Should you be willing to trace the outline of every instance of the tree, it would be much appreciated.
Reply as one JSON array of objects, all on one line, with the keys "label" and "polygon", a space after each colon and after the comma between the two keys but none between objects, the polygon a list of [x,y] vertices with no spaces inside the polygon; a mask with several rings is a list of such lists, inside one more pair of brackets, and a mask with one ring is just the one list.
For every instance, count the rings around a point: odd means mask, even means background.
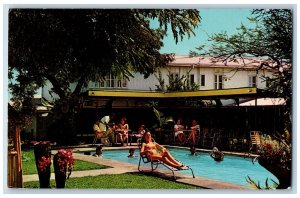
[{"label": "tree", "polygon": [[165,91],[169,92],[176,91],[194,91],[199,89],[199,85],[194,82],[191,82],[188,77],[191,70],[190,70],[185,74],[187,75],[182,75],[181,77],[177,76],[173,76],[169,70],[168,71],[168,76],[167,74],[168,80],[168,85],[165,85],[165,82],[163,78],[162,77],[161,71],[159,69],[158,74],[154,74],[159,83],[160,84],[156,85],[156,91]]},{"label": "tree", "polygon": [[[270,68],[276,72],[272,78],[264,78],[270,83],[266,91],[276,97],[281,97],[286,100],[285,111],[285,115],[284,119],[286,128],[279,136],[275,134],[276,142],[285,143],[287,149],[282,152],[274,152],[275,147],[270,142],[264,145],[270,148],[271,152],[263,153],[259,153],[259,163],[278,178],[280,182],[277,188],[288,188],[291,184],[291,143],[289,134],[291,130],[291,107],[292,91],[291,87],[292,81],[292,49],[293,43],[292,14],[292,10],[282,9],[256,9],[252,11],[253,17],[248,19],[256,24],[253,28],[249,27],[241,26],[238,33],[230,36],[225,33],[214,34],[211,37],[212,44],[207,52],[201,53],[211,56],[213,62],[217,62],[221,61],[225,63],[230,61],[244,63],[246,58],[255,64],[259,63],[257,70],[264,68]],[[253,184],[253,181],[248,177],[248,182]],[[203,45],[197,49],[203,51]],[[197,52],[191,52],[191,55],[197,55]],[[278,146],[277,148],[283,149],[283,146]],[[256,187],[260,188],[259,183]]]},{"label": "tree", "polygon": [[292,10],[284,9],[254,9],[252,12],[252,17],[248,19],[254,24],[254,27],[246,27],[243,25],[238,29],[238,33],[233,35],[229,35],[226,33],[218,33],[211,36],[210,40],[212,43],[208,50],[204,50],[204,46],[200,46],[196,51],[190,51],[191,56],[203,55],[212,57],[212,62],[238,62],[243,65],[246,59],[251,61],[255,64],[259,63],[257,70],[264,68],[271,68],[276,72],[272,78],[264,77],[269,85],[266,91],[274,95],[272,96],[284,98],[286,101],[286,110],[285,123],[287,130],[291,131],[291,103],[292,91],[291,87],[292,81],[292,43],[293,39],[292,18]]},{"label": "tree", "polygon": [[[160,54],[159,50],[163,45],[162,40],[166,35],[167,30],[170,26],[176,43],[185,36],[194,34],[193,29],[197,26],[201,19],[197,10],[175,10],[163,9],[159,10],[151,9],[140,10],[135,9],[23,9],[10,9],[9,14],[9,79],[11,79],[10,87],[13,95],[17,97],[21,93],[27,93],[26,89],[32,89],[32,86],[23,86],[25,81],[29,85],[41,87],[48,81],[53,85],[52,92],[57,94],[60,98],[54,109],[59,115],[54,117],[60,119],[61,123],[74,123],[74,108],[78,102],[78,97],[82,89],[88,82],[102,79],[109,73],[126,77],[130,77],[132,72],[140,72],[146,77],[153,73],[156,68],[164,66],[173,59],[173,54]],[[150,27],[150,20],[158,19],[159,28],[155,29]],[[70,91],[70,83],[76,83],[75,89]],[[32,97],[32,92],[27,96]],[[74,129],[65,127],[71,131]]]}]

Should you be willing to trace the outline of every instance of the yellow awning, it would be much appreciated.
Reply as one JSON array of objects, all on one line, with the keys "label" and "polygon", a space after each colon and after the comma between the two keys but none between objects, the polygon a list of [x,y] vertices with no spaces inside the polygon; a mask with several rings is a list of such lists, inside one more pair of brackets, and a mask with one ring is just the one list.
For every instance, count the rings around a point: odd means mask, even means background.
[{"label": "yellow awning", "polygon": [[226,97],[231,96],[251,95],[255,95],[257,92],[257,88],[235,88],[237,89],[233,89],[211,90],[190,91],[184,92],[156,92],[134,91],[114,91],[94,90],[88,91],[88,96],[103,97],[122,97],[133,98],[131,97],[140,98],[171,98],[192,97],[213,97],[218,96],[222,97],[222,96]]}]

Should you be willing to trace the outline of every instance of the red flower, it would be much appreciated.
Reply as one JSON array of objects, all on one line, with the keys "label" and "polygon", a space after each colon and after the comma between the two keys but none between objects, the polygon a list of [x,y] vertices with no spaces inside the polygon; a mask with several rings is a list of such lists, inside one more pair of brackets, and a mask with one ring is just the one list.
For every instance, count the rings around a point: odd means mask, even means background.
[{"label": "red flower", "polygon": [[268,143],[264,145],[265,149],[272,150],[272,145]]},{"label": "red flower", "polygon": [[48,158],[44,156],[39,160],[38,159],[38,164],[37,166],[39,171],[42,172],[46,171],[46,169],[49,165],[50,167],[51,161],[51,157],[48,157]]},{"label": "red flower", "polygon": [[72,151],[69,149],[65,150],[61,149],[58,152],[58,158],[57,160],[59,168],[61,172],[66,172],[68,170],[72,169],[74,165],[74,159],[72,155]]}]

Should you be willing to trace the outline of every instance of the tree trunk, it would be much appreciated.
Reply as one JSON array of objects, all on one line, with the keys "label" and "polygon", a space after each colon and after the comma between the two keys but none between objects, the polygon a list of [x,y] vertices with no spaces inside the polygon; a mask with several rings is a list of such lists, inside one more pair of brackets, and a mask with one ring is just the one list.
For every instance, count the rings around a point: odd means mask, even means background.
[{"label": "tree trunk", "polygon": [[270,160],[263,159],[259,159],[259,164],[265,168],[275,176],[279,181],[279,187],[278,185],[277,189],[286,189],[291,186],[291,170],[288,170],[290,169],[280,167],[280,165],[278,164],[273,164],[268,161]]}]

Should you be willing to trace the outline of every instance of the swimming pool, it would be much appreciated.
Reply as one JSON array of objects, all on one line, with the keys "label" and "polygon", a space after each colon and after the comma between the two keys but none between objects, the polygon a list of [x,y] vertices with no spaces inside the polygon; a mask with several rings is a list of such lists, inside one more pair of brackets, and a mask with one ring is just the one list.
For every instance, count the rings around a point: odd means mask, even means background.
[{"label": "swimming pool", "polygon": [[[202,152],[197,152],[198,156],[193,156],[189,155],[189,150],[181,149],[169,148],[169,150],[174,157],[192,168],[196,177],[197,176],[220,180],[241,185],[246,186],[250,186],[250,184],[246,182],[246,177],[248,176],[257,183],[259,181],[260,185],[264,186],[266,180],[268,177],[268,184],[271,185],[272,184],[271,179],[278,183],[278,179],[268,171],[256,162],[253,164],[251,159],[241,157],[225,155],[224,160],[220,162],[216,162],[210,157],[208,153]],[[138,157],[132,158],[128,158],[128,150],[107,150],[103,151],[103,158],[121,161],[136,164],[139,162],[138,149],[135,149],[135,155]],[[191,174],[190,170],[184,170],[180,173]],[[143,164],[144,167],[150,164]],[[160,168],[164,168],[161,165]]]}]

